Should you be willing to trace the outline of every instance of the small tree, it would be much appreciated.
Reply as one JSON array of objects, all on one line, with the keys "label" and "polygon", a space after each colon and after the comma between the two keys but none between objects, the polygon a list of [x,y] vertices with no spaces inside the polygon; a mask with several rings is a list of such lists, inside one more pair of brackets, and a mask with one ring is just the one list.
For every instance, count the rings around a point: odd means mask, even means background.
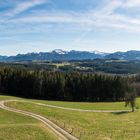
[{"label": "small tree", "polygon": [[131,106],[132,110],[133,113],[135,111],[136,101],[136,91],[133,85],[133,84],[129,86],[127,91],[125,95],[125,106],[126,108],[129,104]]}]

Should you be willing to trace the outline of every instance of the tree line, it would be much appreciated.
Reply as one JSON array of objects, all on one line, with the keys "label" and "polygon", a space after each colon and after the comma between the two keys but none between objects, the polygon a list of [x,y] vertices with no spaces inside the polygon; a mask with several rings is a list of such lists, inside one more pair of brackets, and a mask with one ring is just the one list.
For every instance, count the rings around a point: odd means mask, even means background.
[{"label": "tree line", "polygon": [[117,76],[100,74],[79,73],[75,72],[71,73],[53,72],[43,71],[38,71],[21,69],[13,68],[1,68],[0,71],[0,91],[1,93],[5,93],[11,95],[22,96],[26,97],[41,98],[52,100],[78,101],[90,101],[88,102],[97,101],[120,101],[125,100],[126,95],[130,82],[129,78],[121,76]]}]

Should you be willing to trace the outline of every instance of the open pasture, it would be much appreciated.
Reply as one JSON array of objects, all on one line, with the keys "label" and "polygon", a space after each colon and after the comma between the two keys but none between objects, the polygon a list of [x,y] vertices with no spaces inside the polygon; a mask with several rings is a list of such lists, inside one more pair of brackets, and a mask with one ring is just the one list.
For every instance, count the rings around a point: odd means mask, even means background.
[{"label": "open pasture", "polygon": [[[129,112],[115,113],[108,113],[86,112],[74,111],[66,110],[44,106],[38,105],[33,103],[13,102],[9,102],[5,105],[23,110],[30,111],[39,114],[48,118],[67,131],[82,140],[94,140],[92,139],[101,140],[138,140],[140,137],[140,130],[139,126],[140,122],[139,115],[140,117],[140,113],[137,109],[137,111],[133,113]],[[49,104],[48,103],[65,107],[71,107],[72,109],[72,102],[68,103],[68,105],[65,101],[62,105],[62,102],[58,102],[54,101],[53,102],[49,101],[44,101],[38,100],[38,102]],[[76,104],[75,108],[87,109],[91,108],[90,104],[92,105],[92,103],[86,103],[86,108],[85,108],[84,103],[75,103]],[[107,104],[110,104],[110,109],[108,106],[107,110],[112,109],[111,105],[116,103],[107,103]],[[32,100],[33,102],[37,102],[37,100]],[[102,103],[100,104],[102,105],[106,104],[106,103]],[[125,104],[123,103],[118,103],[123,105]],[[139,98],[138,100],[138,106],[139,104]],[[80,104],[84,104],[82,105],[80,107]],[[89,104],[89,108],[87,108],[87,107]],[[99,108],[102,109],[103,111],[103,108]]]}]

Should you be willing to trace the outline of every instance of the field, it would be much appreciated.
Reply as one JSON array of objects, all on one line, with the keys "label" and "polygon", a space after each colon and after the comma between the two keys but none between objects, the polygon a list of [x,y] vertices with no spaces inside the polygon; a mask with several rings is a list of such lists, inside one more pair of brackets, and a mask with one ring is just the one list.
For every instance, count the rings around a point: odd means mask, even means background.
[{"label": "field", "polygon": [[[32,100],[27,100],[30,102],[15,102],[17,101],[5,103],[7,104],[6,105],[16,108],[20,109],[25,110],[39,114],[48,118],[64,129],[71,133],[75,136],[82,140],[94,140],[92,139],[99,140],[138,140],[140,137],[140,128],[139,126],[140,122],[139,115],[140,117],[140,113],[137,109],[137,111],[133,113],[129,112],[125,113],[106,113],[86,112],[74,111],[59,109],[54,108],[41,105],[35,104],[36,102],[45,104],[49,104],[59,106],[71,108],[85,109],[106,110],[116,110],[120,109],[121,110],[126,109],[123,107],[124,103],[93,103],[84,103],[60,102],[54,101]],[[38,132],[39,132],[39,135],[36,133],[37,138],[37,139],[41,139],[41,134],[38,130],[34,131],[37,129],[42,130],[35,126],[37,126],[35,120],[33,120],[34,122],[32,128],[34,125],[34,129],[30,129],[33,133]],[[23,122],[21,122],[25,125],[22,129],[26,134],[26,126],[25,123],[29,125],[31,122],[23,120]],[[139,106],[140,104],[140,99],[137,99],[137,106]],[[1,96],[1,99],[5,99],[8,97],[4,96]],[[9,120],[8,117],[3,117],[7,120]],[[43,134],[42,135],[47,133],[43,133],[45,131],[42,131]],[[17,125],[17,122],[13,123]],[[35,139],[36,137],[34,138],[31,139]],[[0,136],[2,132],[1,131]],[[131,108],[126,108],[129,109]],[[12,131],[14,130],[13,128]]]},{"label": "field", "polygon": [[55,140],[56,137],[51,134],[53,132],[51,132],[44,127],[43,124],[40,123],[34,119],[21,115],[14,113],[6,111],[0,109],[0,140],[31,140],[46,139],[51,140]]},{"label": "field", "polygon": [[[43,139],[52,140],[56,140],[56,136],[53,135],[51,131],[44,127],[44,125],[38,121],[30,117],[29,117],[15,113],[7,111],[0,109],[0,140],[26,140],[45,140]],[[4,97],[4,96],[0,98],[1,100],[6,99],[10,99],[13,97]]]},{"label": "field", "polygon": [[108,102],[109,103],[104,102],[98,103],[97,101],[97,103],[77,102],[73,102],[57,101],[49,101],[33,100],[33,102],[37,102],[50,105],[62,107],[69,108],[77,109],[90,110],[130,110],[130,108],[129,107],[125,107],[125,106],[124,102],[113,102],[115,103],[111,102],[112,103]]}]

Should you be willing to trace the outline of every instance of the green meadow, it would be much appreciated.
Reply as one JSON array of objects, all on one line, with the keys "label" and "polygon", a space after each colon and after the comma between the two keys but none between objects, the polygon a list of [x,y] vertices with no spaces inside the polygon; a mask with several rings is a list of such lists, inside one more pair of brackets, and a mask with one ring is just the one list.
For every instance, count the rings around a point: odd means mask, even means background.
[{"label": "green meadow", "polygon": [[[138,109],[137,111],[133,113],[129,112],[115,113],[99,113],[87,112],[73,111],[54,108],[49,107],[35,104],[34,103],[26,102],[17,102],[13,101],[15,102],[10,102],[6,103],[6,105],[19,109],[28,111],[36,113],[46,117],[70,133],[77,137],[81,140],[94,140],[92,139],[99,140],[139,140],[140,138],[140,126],[139,128],[140,120],[140,112]],[[91,103],[61,102],[53,101],[33,100],[29,100],[27,101],[37,102],[65,107],[83,109],[94,109],[108,110],[127,109],[125,108],[124,107],[124,102],[114,103]],[[137,106],[139,106],[140,104],[140,99],[137,99]],[[129,109],[131,108],[126,108]]]},{"label": "green meadow", "polygon": [[[44,126],[43,124],[36,120],[30,117],[29,117],[15,113],[8,111],[6,111],[2,109],[0,109],[0,140],[56,140],[57,138],[52,132],[45,127]],[[7,99],[11,99],[15,97],[7,97],[2,96],[1,95],[0,100]]]},{"label": "green meadow", "polygon": [[56,106],[68,108],[78,109],[89,110],[130,110],[130,107],[125,107],[125,103],[123,102],[98,102],[94,103],[80,102],[73,102],[57,101],[52,101],[36,100],[32,100],[33,102],[42,103],[44,104]]}]

